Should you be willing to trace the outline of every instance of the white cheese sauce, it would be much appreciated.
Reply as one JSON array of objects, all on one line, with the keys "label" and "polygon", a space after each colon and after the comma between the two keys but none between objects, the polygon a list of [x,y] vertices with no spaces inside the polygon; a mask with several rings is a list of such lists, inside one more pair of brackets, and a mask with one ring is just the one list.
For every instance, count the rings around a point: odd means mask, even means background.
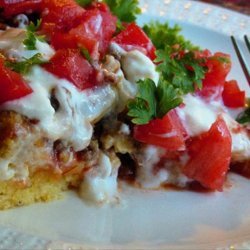
[{"label": "white cheese sauce", "polygon": [[140,154],[136,156],[139,166],[137,169],[137,180],[140,185],[144,188],[148,188],[150,189],[157,188],[168,179],[168,173],[167,171],[163,169],[159,171],[156,173],[154,173],[154,168],[156,164],[160,161],[161,157],[165,154],[165,150],[162,148],[150,145],[146,146],[145,147]]},{"label": "white cheese sauce", "polygon": [[204,132],[209,130],[211,126],[216,120],[218,115],[217,111],[214,106],[211,105],[204,102],[201,98],[187,94],[183,99],[184,105],[183,107],[179,107],[176,109],[179,116],[189,136],[193,137],[198,135]]},{"label": "white cheese sauce", "polygon": [[[39,138],[39,131],[35,129],[35,132],[27,134],[24,139],[21,133],[17,135],[18,137],[14,144],[12,145],[11,150],[12,154],[5,158],[0,158],[0,180],[7,180],[12,179],[25,182],[29,176],[29,172],[38,169],[48,168],[49,166],[53,167],[53,170],[57,170],[54,164],[52,155],[53,143],[45,143],[43,147],[39,147],[35,146],[37,142],[37,138]],[[32,154],[27,154],[23,152],[24,147],[26,152],[32,152]]]},{"label": "white cheese sauce", "polygon": [[139,166],[137,169],[137,181],[143,188],[150,189],[157,189],[164,185],[171,184],[175,185],[179,187],[184,187],[192,180],[184,176],[181,172],[181,167],[185,165],[188,160],[189,159],[187,155],[183,155],[178,163],[176,161],[166,160],[163,164],[160,169],[156,169],[157,165],[166,152],[166,150],[162,148],[150,145],[144,147],[140,153],[136,156]]},{"label": "white cheese sauce", "polygon": [[121,65],[125,76],[127,80],[133,83],[135,83],[139,80],[143,80],[147,78],[153,79],[152,80],[157,84],[159,79],[159,75],[156,71],[154,63],[145,55],[139,51],[137,50],[133,50],[122,55],[121,60]]},{"label": "white cheese sauce", "polygon": [[50,45],[45,42],[42,42],[36,39],[36,50],[27,50],[26,46],[22,43],[26,38],[26,31],[23,29],[12,28],[8,28],[8,29],[4,31],[0,31],[0,52],[2,52],[6,57],[10,59],[14,59],[18,61],[22,61],[23,60],[31,57],[38,53],[40,53],[42,57],[44,60],[48,60],[53,56],[55,52]]},{"label": "white cheese sauce", "polygon": [[239,125],[229,114],[224,113],[223,115],[223,119],[224,119],[230,131],[232,138],[232,160],[235,161],[240,161],[238,162],[246,161],[250,159],[250,139],[249,135],[244,128]]},{"label": "white cheese sauce", "polygon": [[83,180],[80,187],[80,193],[81,197],[85,199],[93,202],[102,203],[112,202],[118,198],[117,183],[118,168],[113,167],[109,158],[105,153],[101,153],[99,157],[98,164],[97,166],[93,168],[88,172],[84,175]]},{"label": "white cheese sauce", "polygon": [[144,54],[138,50],[134,50],[127,52],[117,44],[113,42],[110,46],[110,52],[120,61],[123,73],[124,73],[126,79],[130,82],[134,84],[139,80],[142,79],[150,78],[151,79],[157,84],[159,79],[159,74],[156,70],[156,67],[154,63]]},{"label": "white cheese sauce", "polygon": [[[88,146],[92,136],[93,130],[91,122],[105,115],[114,104],[116,100],[116,96],[115,92],[110,85],[106,85],[99,87],[83,91],[79,91],[74,85],[66,80],[57,78],[40,67],[36,66],[31,71],[25,78],[29,83],[34,92],[29,95],[16,100],[4,103],[0,108],[3,109],[12,110],[24,115],[29,118],[38,120],[41,128],[49,138],[55,140],[60,139],[65,141],[77,151],[82,150]],[[51,103],[51,97],[52,91],[59,104],[59,108],[56,112]]]},{"label": "white cheese sauce", "polygon": [[137,50],[132,50],[134,51],[127,52],[123,49],[116,43],[111,43],[110,48],[110,53],[116,57],[119,61],[121,65],[121,69],[117,72],[117,76],[121,78],[117,85],[118,92],[119,98],[119,102],[118,111],[122,111],[126,105],[128,100],[134,98],[137,93],[137,86],[136,82],[141,79],[151,78],[157,85],[159,78],[159,74],[156,70],[154,63],[145,55],[141,52]]}]

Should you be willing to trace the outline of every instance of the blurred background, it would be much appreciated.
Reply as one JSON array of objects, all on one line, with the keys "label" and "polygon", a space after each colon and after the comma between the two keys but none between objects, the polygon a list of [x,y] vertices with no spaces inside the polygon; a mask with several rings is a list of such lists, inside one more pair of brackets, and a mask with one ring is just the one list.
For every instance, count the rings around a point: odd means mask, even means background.
[{"label": "blurred background", "polygon": [[198,1],[204,2],[217,5],[231,9],[242,13],[248,15],[250,15],[250,0],[195,0]]}]

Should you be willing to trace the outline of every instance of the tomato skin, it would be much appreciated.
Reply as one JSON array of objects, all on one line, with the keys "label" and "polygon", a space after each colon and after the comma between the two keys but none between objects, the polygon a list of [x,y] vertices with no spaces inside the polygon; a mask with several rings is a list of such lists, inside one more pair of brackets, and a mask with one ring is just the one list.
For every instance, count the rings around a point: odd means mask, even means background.
[{"label": "tomato skin", "polygon": [[144,143],[162,147],[170,151],[183,150],[185,149],[185,141],[184,134],[186,133],[184,129],[176,112],[172,110],[161,119],[157,119],[151,120],[148,124],[142,125],[136,125],[134,128],[134,133],[133,135],[136,140]]},{"label": "tomato skin", "polygon": [[245,91],[241,91],[236,80],[232,80],[225,83],[223,93],[222,91],[222,96],[224,104],[228,107],[233,108],[237,108],[244,107],[245,105]]},{"label": "tomato skin", "polygon": [[230,56],[226,54],[219,52],[218,52],[214,54],[214,55],[206,57],[206,53],[203,55],[205,55],[204,60],[205,58],[205,65],[207,68],[207,72],[205,75],[205,77],[202,82],[203,84],[203,88],[201,91],[197,91],[198,95],[208,99],[220,99],[223,89],[226,78],[231,69],[231,63]]},{"label": "tomato skin", "polygon": [[0,0],[0,6],[4,8],[3,15],[6,17],[10,17],[23,13],[27,13],[40,12],[42,7],[42,0],[17,0],[13,1],[5,0]]},{"label": "tomato skin", "polygon": [[74,49],[76,49],[78,46],[77,42],[74,36],[73,36],[68,33],[66,33],[58,31],[56,32],[54,32],[51,37],[51,44],[56,50],[69,48]]},{"label": "tomato skin", "polygon": [[93,87],[97,82],[96,78],[96,74],[97,74],[95,70],[90,64],[81,54],[79,50],[75,49],[63,49],[57,51],[55,55],[51,58],[50,62],[44,65],[45,69],[51,73],[59,77],[59,78],[63,78],[68,80],[74,84],[78,89],[82,90]]},{"label": "tomato skin", "polygon": [[1,88],[0,97],[0,104],[1,104],[7,101],[11,101],[25,96],[33,92],[31,88],[29,86],[24,80],[21,75],[9,69],[4,66],[4,61],[1,57],[0,60],[0,90]]},{"label": "tomato skin", "polygon": [[225,81],[226,76],[227,76],[231,69],[231,63],[230,56],[226,54],[219,52],[218,52],[213,55],[214,56],[209,57],[206,63],[207,69],[208,67],[208,72],[206,73],[205,78],[203,81],[204,86],[214,86],[223,85]]},{"label": "tomato skin", "polygon": [[55,49],[68,48],[74,48],[83,47],[87,49],[93,59],[98,59],[100,53],[101,57],[105,54],[108,47],[111,39],[116,30],[116,26],[117,18],[113,16],[108,8],[105,4],[100,3],[94,6],[93,6],[85,12],[79,25],[73,28],[67,33],[63,32],[56,32],[51,38],[51,43]]},{"label": "tomato skin", "polygon": [[208,189],[222,191],[225,178],[226,174],[228,171],[231,158],[231,149],[232,141],[230,133],[224,120],[219,117],[216,121],[211,127],[210,130],[195,138],[193,138],[188,146],[188,150],[190,159],[183,169],[183,173],[188,177],[193,179],[199,182],[203,186]]},{"label": "tomato skin", "polygon": [[155,50],[156,50],[150,39],[148,37],[140,27],[134,23],[130,23],[132,24],[127,25],[126,29],[122,31],[115,37],[111,40],[114,42],[121,46],[121,47],[127,51],[130,51],[136,49],[141,50],[145,54],[152,60],[156,59]]},{"label": "tomato skin", "polygon": [[73,0],[43,0],[43,3],[42,8],[43,6],[42,19],[41,30],[48,36],[52,35],[55,31],[62,31],[66,32],[70,30],[72,28],[78,25],[81,21],[85,12],[86,11]]},{"label": "tomato skin", "polygon": [[195,51],[194,50],[195,56],[198,60],[199,59],[211,57],[212,55],[211,51],[207,49],[204,50],[200,51],[199,50]]}]

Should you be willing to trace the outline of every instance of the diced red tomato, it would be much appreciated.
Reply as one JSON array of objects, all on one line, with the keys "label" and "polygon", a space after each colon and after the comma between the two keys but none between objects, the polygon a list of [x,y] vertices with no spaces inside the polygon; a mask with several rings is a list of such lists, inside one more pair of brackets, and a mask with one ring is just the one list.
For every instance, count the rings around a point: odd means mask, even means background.
[{"label": "diced red tomato", "polygon": [[231,156],[231,136],[226,124],[223,119],[219,117],[215,123],[211,127],[209,131],[204,133],[200,136],[192,139],[188,148],[190,159],[185,167],[184,166],[183,172],[186,176],[195,180],[199,182],[203,186],[209,189],[214,190],[222,191],[225,178],[227,171],[228,173]]},{"label": "diced red tomato", "polygon": [[223,92],[222,93],[223,101],[226,106],[232,108],[237,108],[244,107],[245,105],[245,91],[241,91],[236,80],[232,80],[225,83]]},{"label": "diced red tomato", "polygon": [[102,57],[107,49],[111,39],[116,29],[117,17],[113,16],[107,6],[103,3],[99,3],[84,13],[81,23],[77,26],[73,28],[67,33],[59,32],[61,33],[55,33],[51,38],[51,42],[55,49],[66,48],[73,48],[82,47],[87,48],[93,59],[98,59],[100,53]]},{"label": "diced red tomato", "polygon": [[209,57],[206,63],[207,69],[208,67],[208,72],[207,72],[204,80],[203,83],[206,86],[214,86],[223,85],[225,81],[225,79],[229,72],[231,68],[231,60],[229,55],[221,53],[222,52],[218,52],[213,55],[214,56]]},{"label": "diced red tomato", "polygon": [[93,67],[81,54],[78,49],[63,49],[57,51],[55,55],[51,58],[50,62],[45,65],[44,66],[47,70],[60,78],[66,79],[73,83],[75,86],[81,90],[95,86],[97,82],[96,77],[96,71]]},{"label": "diced red tomato", "polygon": [[5,17],[9,17],[17,15],[23,13],[27,13],[40,12],[42,7],[42,0],[16,0],[12,1],[8,0],[0,0],[0,7],[3,7],[4,9],[3,14]]},{"label": "diced red tomato", "polygon": [[230,57],[229,55],[218,52],[212,56],[205,58],[207,57],[203,58],[206,60],[205,64],[207,67],[207,74],[206,72],[205,77],[203,80],[203,89],[200,91],[198,91],[198,94],[206,98],[211,98],[216,99],[220,98],[222,93],[225,81],[228,74],[231,68],[231,62]]},{"label": "diced red tomato", "polygon": [[72,48],[70,49],[78,48],[77,40],[76,40],[74,36],[70,35],[67,31],[67,33],[58,31],[56,32],[54,32],[51,36],[51,44],[56,50],[61,49]]},{"label": "diced red tomato", "polygon": [[18,99],[32,93],[32,89],[29,86],[24,80],[21,75],[9,69],[4,66],[4,59],[0,58],[0,90],[1,88],[0,95],[0,104],[4,103],[4,102],[13,100]]},{"label": "diced red tomato", "polygon": [[184,136],[186,133],[176,112],[172,110],[161,119],[157,119],[151,120],[148,124],[142,125],[136,125],[134,128],[134,137],[136,140],[144,143],[162,147],[168,150],[174,151],[177,150],[185,150],[185,140]]},{"label": "diced red tomato", "polygon": [[212,55],[211,51],[207,49],[203,50],[199,51],[201,50],[194,51],[195,55],[196,58],[199,59],[211,57]]},{"label": "diced red tomato", "polygon": [[41,28],[44,33],[50,36],[51,35],[56,31],[62,31],[66,32],[70,30],[72,28],[78,25],[81,21],[85,12],[86,11],[73,0],[43,0],[43,4],[42,23]]},{"label": "diced red tomato", "polygon": [[127,51],[130,51],[136,49],[140,50],[150,58],[153,60],[156,58],[155,53],[155,48],[151,41],[144,32],[141,28],[134,23],[132,23],[127,26],[125,30],[121,31],[116,37],[114,37],[112,41],[118,44],[124,49]]}]

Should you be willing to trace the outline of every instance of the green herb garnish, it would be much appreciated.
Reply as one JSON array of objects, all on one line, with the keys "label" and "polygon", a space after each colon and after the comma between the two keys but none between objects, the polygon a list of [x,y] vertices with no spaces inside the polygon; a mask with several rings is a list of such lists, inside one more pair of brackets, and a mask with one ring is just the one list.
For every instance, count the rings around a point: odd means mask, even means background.
[{"label": "green herb garnish", "polygon": [[38,65],[46,63],[46,61],[42,60],[42,57],[40,53],[35,54],[35,55],[28,59],[25,58],[24,61],[16,62],[7,61],[5,62],[5,66],[11,69],[16,72],[24,75],[28,73],[31,67],[35,65]]},{"label": "green herb garnish", "polygon": [[137,0],[104,0],[104,1],[109,7],[112,13],[118,17],[121,23],[122,22],[132,22],[136,20],[136,16],[141,13],[141,9],[139,7],[139,1]]},{"label": "green herb garnish", "polygon": [[80,6],[85,7],[91,4],[92,2],[92,0],[76,0],[76,1]]},{"label": "green herb garnish", "polygon": [[39,29],[39,28],[41,24],[41,20],[38,20],[36,24],[35,25],[32,21],[27,28],[27,31],[26,38],[23,42],[23,43],[29,51],[30,50],[36,50],[36,41],[38,40],[43,42],[44,40],[44,36],[39,36],[34,33]]},{"label": "green herb garnish", "polygon": [[81,54],[85,57],[85,59],[89,62],[91,62],[91,57],[89,52],[86,48],[82,47],[80,49]]},{"label": "green herb garnish", "polygon": [[176,25],[172,27],[167,23],[162,23],[155,21],[157,22],[152,22],[143,26],[143,29],[148,36],[149,36],[154,45],[157,49],[164,49],[166,44],[170,47],[174,46],[178,45],[177,46],[183,50],[189,50],[187,51],[193,50],[197,50],[200,48],[196,46],[195,46],[189,41],[184,38],[184,36],[180,35],[181,28],[177,25]]},{"label": "green herb garnish", "polygon": [[138,93],[135,98],[128,103],[128,116],[132,117],[132,122],[136,124],[147,124],[151,120],[157,118],[161,118],[169,111],[174,108],[178,106],[182,103],[182,99],[180,97],[178,93],[171,84],[164,80],[160,79],[157,87],[153,80],[149,79],[143,80],[138,80]]},{"label": "green herb garnish", "polygon": [[162,76],[165,80],[171,83],[174,87],[179,89],[183,94],[191,93],[195,91],[197,88],[200,89],[202,88],[202,80],[204,77],[206,69],[202,64],[202,60],[196,58],[194,53],[191,51],[187,52],[182,55],[176,54],[175,56],[171,47],[166,45],[164,50],[157,51],[157,57],[156,62],[158,63],[157,70]]},{"label": "green herb garnish", "polygon": [[242,124],[250,123],[250,107],[247,108],[247,109],[238,115],[237,119],[235,120],[238,122]]}]

